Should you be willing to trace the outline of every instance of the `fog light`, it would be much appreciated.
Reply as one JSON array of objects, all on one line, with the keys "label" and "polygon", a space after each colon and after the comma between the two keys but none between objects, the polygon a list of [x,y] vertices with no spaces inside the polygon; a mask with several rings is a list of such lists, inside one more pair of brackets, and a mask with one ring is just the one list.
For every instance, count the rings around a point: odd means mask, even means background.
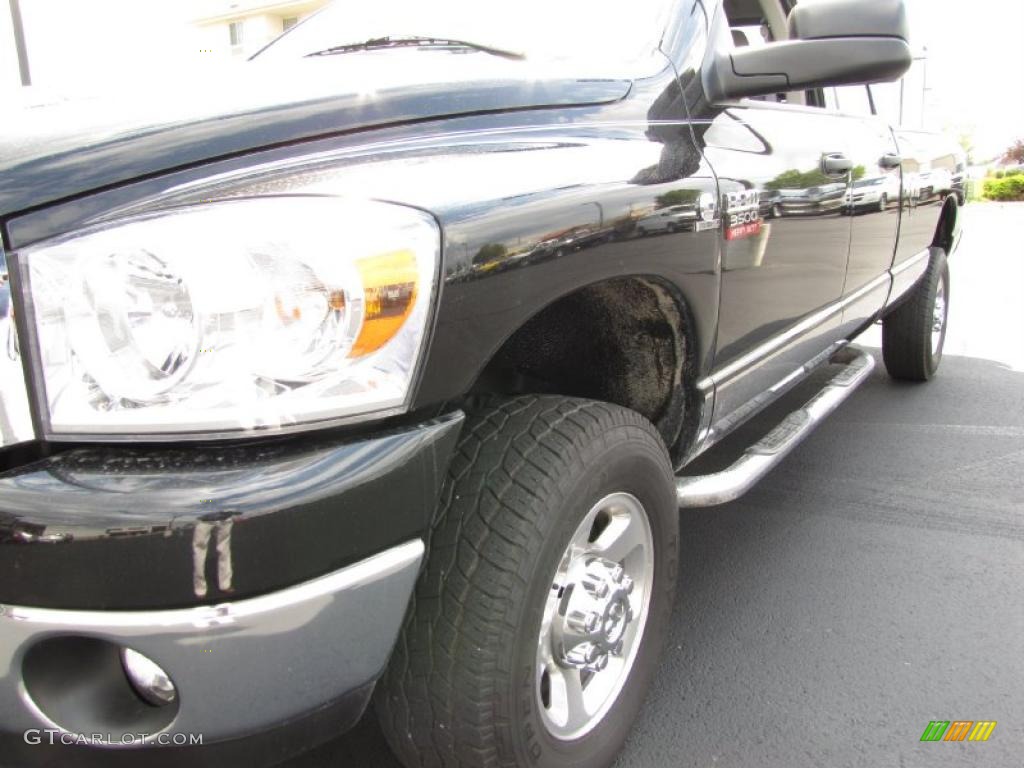
[{"label": "fog light", "polygon": [[172,703],[176,698],[176,688],[167,673],[153,661],[132,649],[124,648],[121,652],[121,660],[127,676],[136,693],[149,704],[156,707],[161,707]]}]

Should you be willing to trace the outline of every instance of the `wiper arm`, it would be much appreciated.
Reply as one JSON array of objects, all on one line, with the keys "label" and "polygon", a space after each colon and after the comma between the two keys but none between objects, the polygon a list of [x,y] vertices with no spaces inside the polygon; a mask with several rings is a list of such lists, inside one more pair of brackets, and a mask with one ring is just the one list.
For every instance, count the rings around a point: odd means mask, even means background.
[{"label": "wiper arm", "polygon": [[462,48],[474,50],[509,59],[521,60],[525,58],[523,54],[468,41],[455,39],[424,36],[404,36],[402,37],[386,37],[374,38],[361,42],[335,46],[309,54],[306,57],[340,54],[357,51],[376,50],[410,47],[435,48]]}]

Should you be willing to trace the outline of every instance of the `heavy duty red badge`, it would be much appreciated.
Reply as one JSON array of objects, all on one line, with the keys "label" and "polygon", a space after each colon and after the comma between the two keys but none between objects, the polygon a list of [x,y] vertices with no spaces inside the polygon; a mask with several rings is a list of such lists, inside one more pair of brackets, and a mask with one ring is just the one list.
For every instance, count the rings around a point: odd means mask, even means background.
[{"label": "heavy duty red badge", "polygon": [[762,221],[759,210],[760,194],[753,190],[744,190],[725,194],[725,240],[730,241],[751,237],[760,233],[762,228]]}]

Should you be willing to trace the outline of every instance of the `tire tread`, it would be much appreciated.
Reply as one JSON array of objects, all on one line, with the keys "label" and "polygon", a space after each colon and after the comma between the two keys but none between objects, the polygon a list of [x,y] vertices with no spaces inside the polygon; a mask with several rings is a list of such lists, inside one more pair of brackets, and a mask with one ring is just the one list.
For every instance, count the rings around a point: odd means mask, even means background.
[{"label": "tire tread", "polygon": [[473,768],[516,765],[512,757],[501,753],[497,729],[511,725],[494,710],[494,676],[503,661],[498,649],[502,635],[516,628],[508,613],[509,594],[526,592],[529,574],[521,573],[524,553],[542,545],[545,536],[538,518],[551,494],[559,495],[559,477],[584,470],[580,452],[589,443],[606,440],[609,427],[620,427],[644,441],[661,440],[652,424],[632,411],[598,402],[554,396],[523,396],[491,403],[468,418],[447,475],[437,513],[428,536],[428,556],[388,668],[377,687],[375,706],[386,740],[405,765],[438,768]]},{"label": "tire tread", "polygon": [[939,252],[930,262],[920,281],[907,299],[883,319],[883,337],[882,350],[884,363],[891,378],[907,381],[923,382],[931,379],[937,367],[938,360],[933,362],[931,354],[930,330],[932,321],[932,306],[938,283],[945,278],[948,298],[948,287],[947,261],[944,253]]}]

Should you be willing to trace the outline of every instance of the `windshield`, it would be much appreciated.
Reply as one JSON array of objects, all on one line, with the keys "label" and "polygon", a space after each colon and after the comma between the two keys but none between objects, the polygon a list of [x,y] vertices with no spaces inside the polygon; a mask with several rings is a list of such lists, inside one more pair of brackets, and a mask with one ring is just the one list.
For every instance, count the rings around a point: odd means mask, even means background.
[{"label": "windshield", "polygon": [[[298,58],[339,48],[339,56],[368,41],[432,38],[470,43],[535,59],[592,59],[627,63],[648,55],[658,46],[676,0],[638,0],[627,5],[618,0],[519,0],[513,3],[491,3],[478,0],[377,0],[367,3],[338,0],[277,39],[255,56],[261,59]],[[369,48],[387,50],[378,44]]]}]

